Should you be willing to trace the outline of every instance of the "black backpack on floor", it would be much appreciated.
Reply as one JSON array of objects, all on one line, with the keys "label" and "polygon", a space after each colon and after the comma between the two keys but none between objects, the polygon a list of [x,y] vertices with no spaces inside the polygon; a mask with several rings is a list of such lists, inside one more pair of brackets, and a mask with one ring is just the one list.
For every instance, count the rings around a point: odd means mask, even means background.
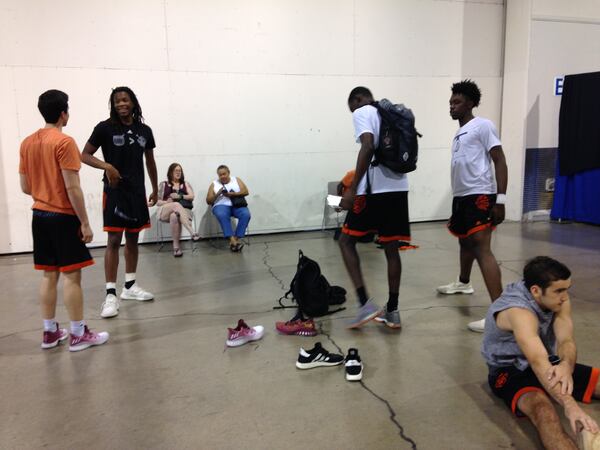
[{"label": "black backpack on floor", "polygon": [[377,110],[381,118],[381,123],[378,146],[374,151],[374,160],[371,164],[374,166],[380,164],[387,167],[393,171],[399,173],[409,173],[416,169],[418,157],[418,141],[417,137],[423,137],[415,128],[415,118],[411,110],[400,104],[392,104],[388,99],[383,99],[372,104]]},{"label": "black backpack on floor", "polygon": [[283,298],[288,299],[290,294],[292,300],[296,302],[301,313],[306,316],[311,317],[318,317],[344,310],[345,308],[338,308],[329,312],[329,305],[342,305],[346,300],[346,290],[339,286],[331,286],[327,280],[322,274],[319,266],[317,262],[305,256],[301,250],[299,250],[299,259],[297,267],[297,271],[290,285],[290,289],[279,300],[280,307],[275,307],[275,309],[286,308],[290,308],[294,306],[284,306],[282,303]]}]

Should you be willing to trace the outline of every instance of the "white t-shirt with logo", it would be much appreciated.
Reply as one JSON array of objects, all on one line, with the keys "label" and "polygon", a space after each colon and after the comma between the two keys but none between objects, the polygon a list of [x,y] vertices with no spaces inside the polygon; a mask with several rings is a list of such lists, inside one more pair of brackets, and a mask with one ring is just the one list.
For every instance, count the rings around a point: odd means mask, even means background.
[{"label": "white t-shirt with logo", "polygon": [[458,197],[476,194],[493,194],[497,192],[492,160],[489,151],[493,148],[501,145],[496,128],[490,120],[478,117],[474,117],[457,131],[452,142],[451,177],[453,196]]},{"label": "white t-shirt with logo", "polygon": [[[369,180],[371,187],[371,193],[377,193],[407,191],[409,190],[408,180],[406,174],[399,174],[380,164],[376,166],[369,166]],[[353,120],[356,142],[360,144],[360,136],[365,133],[371,133],[374,137],[374,147],[378,147],[381,120],[376,108],[370,105],[366,105],[357,109],[353,113]],[[367,180],[365,174],[359,183],[357,189],[357,195],[362,195],[366,194],[366,188]]]}]

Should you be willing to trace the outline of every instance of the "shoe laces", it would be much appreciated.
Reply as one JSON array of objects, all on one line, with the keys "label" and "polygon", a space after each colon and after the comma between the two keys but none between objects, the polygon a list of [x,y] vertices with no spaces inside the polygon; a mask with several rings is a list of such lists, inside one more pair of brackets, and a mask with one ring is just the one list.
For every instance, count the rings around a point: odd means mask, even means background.
[{"label": "shoe laces", "polygon": [[245,322],[243,319],[239,319],[238,323],[235,329],[233,330],[240,331],[244,329],[248,329],[250,328]]},{"label": "shoe laces", "polygon": [[326,349],[322,347],[320,343],[319,342],[315,344],[312,354],[313,353],[320,353],[325,357],[327,357],[331,354]]},{"label": "shoe laces", "polygon": [[136,283],[134,283],[129,289],[129,291],[135,294],[139,294],[144,292],[144,290]]},{"label": "shoe laces", "polygon": [[102,304],[102,308],[103,308],[107,305],[112,305],[116,306],[118,304],[118,300],[116,296],[107,296]]}]

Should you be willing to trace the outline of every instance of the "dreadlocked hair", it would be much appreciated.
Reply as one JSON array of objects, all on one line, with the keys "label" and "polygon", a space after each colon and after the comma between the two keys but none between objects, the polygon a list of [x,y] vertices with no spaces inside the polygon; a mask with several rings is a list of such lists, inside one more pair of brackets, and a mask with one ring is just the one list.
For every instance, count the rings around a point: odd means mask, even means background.
[{"label": "dreadlocked hair", "polygon": [[142,110],[138,100],[134,92],[128,87],[124,86],[120,86],[113,89],[109,98],[110,116],[111,121],[116,123],[120,123],[120,119],[115,107],[114,103],[114,99],[117,93],[124,92],[128,94],[134,106],[132,111],[133,121],[136,123],[143,123],[144,119],[142,114]]}]

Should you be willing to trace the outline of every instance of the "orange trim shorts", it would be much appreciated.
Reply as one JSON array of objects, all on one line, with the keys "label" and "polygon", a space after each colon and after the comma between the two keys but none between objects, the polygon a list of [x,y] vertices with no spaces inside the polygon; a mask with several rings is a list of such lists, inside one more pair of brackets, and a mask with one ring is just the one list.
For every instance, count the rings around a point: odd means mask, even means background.
[{"label": "orange trim shorts", "polygon": [[400,192],[390,192],[367,195],[356,195],[352,210],[348,211],[342,231],[345,234],[359,238],[370,233],[378,233],[379,241],[383,243],[395,241],[402,241],[409,242],[411,238],[408,209],[408,192],[402,191]]},{"label": "orange trim shorts", "polygon": [[477,194],[460,197],[453,197],[452,214],[447,224],[448,229],[450,233],[459,238],[465,238],[481,230],[492,227],[490,213],[496,201],[496,194]]},{"label": "orange trim shorts", "polygon": [[139,233],[140,231],[151,227],[148,207],[145,192],[142,188],[126,188],[120,187],[115,189],[105,186],[103,194],[103,230],[107,232],[120,232]]},{"label": "orange trim shorts", "polygon": [[94,264],[94,262],[86,245],[81,241],[80,222],[77,216],[33,209],[32,227],[34,250],[34,266],[36,270],[70,272]]},{"label": "orange trim shorts", "polygon": [[[497,368],[491,371],[488,380],[490,386],[494,394],[503,400],[506,404],[517,417],[524,417],[524,415],[517,407],[518,402],[522,395],[534,391],[545,392],[541,384],[530,366],[524,372],[511,365],[510,367]],[[600,375],[600,369],[580,364],[576,364],[573,373],[573,379],[574,385],[572,397],[581,402],[590,403]]]}]

